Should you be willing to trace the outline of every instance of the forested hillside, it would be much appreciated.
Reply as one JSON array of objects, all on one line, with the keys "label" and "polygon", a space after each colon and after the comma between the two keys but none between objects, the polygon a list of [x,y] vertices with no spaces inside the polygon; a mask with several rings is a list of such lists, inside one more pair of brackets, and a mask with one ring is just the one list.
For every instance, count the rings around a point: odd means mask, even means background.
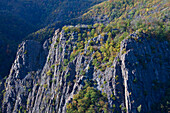
[{"label": "forested hillside", "polygon": [[[36,31],[39,29],[49,25],[53,23],[54,22],[58,22],[63,23],[66,21],[79,16],[85,12],[92,6],[104,0],[85,0],[87,1],[81,0],[30,0],[1,0],[0,3],[0,55],[0,61],[1,63],[0,70],[4,70],[0,72],[0,76],[4,77],[5,76],[9,73],[9,69],[11,66],[12,61],[14,60],[17,47],[17,46],[27,35]],[[55,28],[59,28],[57,27],[55,26]]]},{"label": "forested hillside", "polygon": [[[168,0],[109,0],[90,7],[94,1],[88,1],[87,6],[85,1],[78,1],[59,1],[58,4],[62,3],[63,7],[49,14],[45,22],[53,23],[27,36],[25,41],[18,45],[18,49],[15,60],[8,76],[4,79],[4,90],[3,83],[0,83],[2,91],[0,97],[3,98],[1,111],[4,113],[28,112],[30,113],[39,112],[43,113],[47,112],[60,113],[96,113],[144,113],[150,112],[152,113],[169,112],[170,90],[170,57],[170,39],[169,34],[170,30],[169,23],[169,4]],[[46,5],[50,8],[57,5],[50,0],[51,5]],[[42,1],[40,6],[45,6],[46,2]],[[84,6],[85,13],[79,11]],[[50,16],[56,12],[58,16]],[[78,6],[77,10],[73,9]],[[43,11],[48,13],[48,10]]]}]

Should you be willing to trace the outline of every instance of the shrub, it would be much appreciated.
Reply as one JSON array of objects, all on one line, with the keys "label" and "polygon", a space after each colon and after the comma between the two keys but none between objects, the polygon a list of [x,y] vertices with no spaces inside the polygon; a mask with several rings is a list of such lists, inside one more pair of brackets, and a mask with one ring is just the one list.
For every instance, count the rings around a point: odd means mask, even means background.
[{"label": "shrub", "polygon": [[108,110],[108,106],[107,97],[103,96],[100,92],[100,91],[97,90],[92,87],[90,87],[90,85],[86,83],[85,87],[82,90],[81,89],[79,93],[73,96],[73,98],[72,102],[67,104],[67,113],[80,112],[84,112],[82,113],[89,112],[95,112],[100,113],[106,111],[104,112],[109,112]]},{"label": "shrub", "polygon": [[101,66],[101,67],[100,71],[104,72],[106,68],[106,66]]},{"label": "shrub", "polygon": [[136,77],[133,81],[133,83],[137,83],[137,79]]},{"label": "shrub", "polygon": [[61,48],[60,46],[59,51],[62,52],[63,50],[62,46]]},{"label": "shrub", "polygon": [[80,73],[80,75],[85,75],[87,73],[83,70],[81,70]]},{"label": "shrub", "polygon": [[55,64],[54,63],[51,67],[53,70],[55,68]]},{"label": "shrub", "polygon": [[68,59],[64,59],[64,66],[68,65],[69,62]]},{"label": "shrub", "polygon": [[70,75],[70,73],[69,73],[65,75],[66,80]]},{"label": "shrub", "polygon": [[28,89],[28,92],[32,91],[30,90],[32,89]]},{"label": "shrub", "polygon": [[27,54],[27,50],[25,50],[24,54]]},{"label": "shrub", "polygon": [[58,44],[57,41],[54,45],[54,48],[56,48]]},{"label": "shrub", "polygon": [[48,85],[49,84],[45,84],[43,85],[46,90],[48,86]]},{"label": "shrub", "polygon": [[50,69],[46,74],[49,76],[53,75],[52,74]]},{"label": "shrub", "polygon": [[140,113],[141,111],[141,107],[143,106],[140,105],[137,107],[137,111]]}]

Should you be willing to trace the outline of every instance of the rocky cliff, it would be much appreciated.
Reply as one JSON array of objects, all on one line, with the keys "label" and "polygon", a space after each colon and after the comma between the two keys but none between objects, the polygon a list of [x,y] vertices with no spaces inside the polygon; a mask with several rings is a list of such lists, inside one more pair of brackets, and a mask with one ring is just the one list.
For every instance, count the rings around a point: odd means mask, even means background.
[{"label": "rocky cliff", "polygon": [[[108,112],[131,112],[135,113],[140,112],[147,112],[152,110],[152,105],[157,102],[159,102],[164,95],[167,87],[165,83],[169,81],[169,71],[170,65],[169,58],[170,54],[168,42],[164,41],[160,42],[154,39],[148,39],[144,36],[140,37],[135,34],[132,34],[121,42],[120,48],[113,61],[103,69],[99,69],[94,64],[94,53],[101,47],[101,43],[105,44],[108,39],[108,35],[103,36],[99,35],[97,37],[87,40],[86,43],[81,45],[82,51],[71,57],[73,53],[75,53],[76,44],[79,42],[78,37],[76,32],[70,33],[68,36],[63,29],[61,32],[57,29],[53,38],[48,40],[42,45],[35,41],[24,41],[19,45],[17,54],[9,75],[5,83],[5,88],[4,99],[2,108],[2,112],[7,113],[26,112],[33,113],[38,112],[49,113],[54,112],[61,113],[65,113],[67,104],[71,102],[73,98],[73,95],[77,94],[83,87],[85,85],[85,81],[93,81],[92,87],[107,95],[108,107]],[[91,46],[91,41],[99,44],[93,45],[94,49],[87,55],[89,51],[88,46]]]}]

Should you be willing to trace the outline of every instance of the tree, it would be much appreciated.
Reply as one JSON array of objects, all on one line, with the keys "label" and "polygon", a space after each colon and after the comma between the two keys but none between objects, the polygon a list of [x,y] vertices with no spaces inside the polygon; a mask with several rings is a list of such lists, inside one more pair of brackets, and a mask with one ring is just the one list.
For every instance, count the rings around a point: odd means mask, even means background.
[{"label": "tree", "polygon": [[102,95],[99,91],[92,87],[91,88],[89,83],[85,82],[86,84],[82,90],[77,94],[73,96],[73,98],[72,102],[67,104],[67,113],[90,113],[99,112],[97,113],[102,112],[108,112],[108,104],[106,95]]}]

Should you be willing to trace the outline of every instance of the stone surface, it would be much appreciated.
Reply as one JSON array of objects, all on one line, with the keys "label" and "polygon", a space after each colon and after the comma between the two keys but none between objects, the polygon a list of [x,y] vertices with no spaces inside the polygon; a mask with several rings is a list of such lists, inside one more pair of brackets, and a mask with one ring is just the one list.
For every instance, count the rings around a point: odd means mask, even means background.
[{"label": "stone surface", "polygon": [[[20,111],[23,112],[25,111],[30,113],[41,112],[51,112],[66,113],[66,104],[70,102],[74,94],[77,94],[84,84],[84,80],[93,79],[97,83],[94,87],[102,92],[105,92],[107,95],[109,104],[109,108],[112,109],[114,103],[116,107],[115,111],[123,112],[126,109],[127,112],[137,113],[137,107],[141,105],[142,107],[142,112],[146,112],[150,110],[153,103],[158,102],[163,95],[166,87],[154,87],[160,84],[166,83],[169,78],[169,55],[170,57],[169,47],[167,42],[159,42],[153,39],[149,40],[143,38],[139,38],[136,40],[132,38],[123,40],[120,47],[120,51],[111,66],[106,68],[104,72],[96,69],[92,64],[93,57],[80,54],[78,54],[72,62],[70,62],[64,67],[61,65],[64,63],[64,59],[68,58],[72,52],[72,50],[68,51],[67,47],[74,46],[70,43],[66,44],[66,40],[62,40],[65,32],[60,33],[57,31],[51,40],[46,41],[43,46],[39,43],[34,41],[26,41],[22,43],[18,49],[17,55],[11,70],[10,74],[7,79],[5,85],[6,92],[4,97],[3,108],[3,113],[15,113]],[[108,38],[99,36],[92,40],[96,41],[101,38]],[[84,76],[81,72],[81,70],[85,71]],[[60,40],[59,44],[57,41],[58,37]],[[85,51],[87,51],[87,46],[85,46]],[[48,51],[49,45],[51,49]],[[51,46],[49,42],[52,42]],[[67,56],[64,54],[67,53]]]}]

